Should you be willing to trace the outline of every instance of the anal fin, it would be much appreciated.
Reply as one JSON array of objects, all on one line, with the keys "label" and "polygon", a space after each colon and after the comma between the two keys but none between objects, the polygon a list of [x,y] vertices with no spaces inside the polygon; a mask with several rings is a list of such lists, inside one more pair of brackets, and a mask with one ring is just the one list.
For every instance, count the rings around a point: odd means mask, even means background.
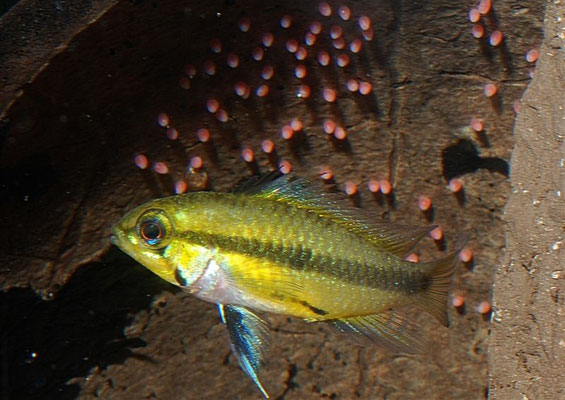
[{"label": "anal fin", "polygon": [[230,305],[218,304],[219,313],[222,321],[226,326],[228,330],[230,341],[230,346],[240,366],[254,382],[267,399],[269,396],[258,377],[261,368],[264,363],[266,349],[268,345],[270,332],[267,323],[259,317],[244,307]]},{"label": "anal fin", "polygon": [[343,333],[351,335],[362,343],[370,342],[389,349],[396,352],[400,352],[408,354],[421,354],[425,352],[425,347],[418,333],[421,328],[409,320],[410,319],[400,312],[392,310],[387,310],[377,314],[339,319],[329,321],[337,330]]}]

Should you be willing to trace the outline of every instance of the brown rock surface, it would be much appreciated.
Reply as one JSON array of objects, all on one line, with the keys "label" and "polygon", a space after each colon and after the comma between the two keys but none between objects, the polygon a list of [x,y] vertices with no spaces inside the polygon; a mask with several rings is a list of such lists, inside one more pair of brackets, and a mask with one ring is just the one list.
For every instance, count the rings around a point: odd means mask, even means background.
[{"label": "brown rock surface", "polygon": [[[1,196],[10,233],[2,245],[0,272],[2,315],[2,396],[6,398],[158,398],[163,399],[260,398],[260,394],[235,363],[214,307],[186,295],[161,281],[107,243],[110,227],[130,208],[156,196],[172,193],[172,181],[183,177],[187,160],[202,155],[213,190],[225,190],[252,171],[240,158],[241,147],[254,148],[259,170],[273,168],[259,147],[262,139],[273,139],[280,159],[289,159],[297,173],[314,178],[321,166],[330,165],[339,189],[348,179],[359,185],[359,195],[351,201],[391,220],[417,225],[440,224],[447,234],[447,245],[458,232],[469,235],[474,262],[460,268],[455,278],[454,292],[465,296],[467,306],[459,311],[450,309],[451,326],[448,331],[414,309],[430,345],[429,355],[416,357],[394,354],[378,348],[362,348],[320,326],[272,316],[274,344],[263,381],[275,399],[339,398],[481,398],[487,395],[486,341],[491,323],[474,311],[478,303],[489,299],[492,278],[504,245],[502,211],[510,190],[505,175],[512,145],[513,104],[528,84],[531,66],[523,58],[527,50],[540,44],[543,2],[498,1],[484,22],[487,34],[500,27],[506,36],[503,45],[495,48],[470,36],[467,1],[343,1],[352,9],[353,21],[341,21],[337,15],[323,20],[315,6],[299,1],[254,1],[181,2],[171,1],[120,2],[74,38],[22,91],[4,115],[0,153]],[[312,96],[306,101],[295,98],[300,81],[292,76],[296,59],[285,50],[285,40],[295,37],[300,40],[313,19],[322,20],[326,34],[332,25],[341,25],[348,41],[361,35],[355,21],[362,13],[372,17],[374,36],[346,68],[320,67],[312,54],[307,62]],[[254,89],[259,83],[260,65],[249,56],[265,31],[275,32],[275,43],[264,57],[276,70],[268,98],[238,99],[232,92],[236,80],[246,80]],[[165,176],[136,169],[131,160],[136,153],[147,154],[151,162],[165,161],[171,172]],[[296,116],[306,125],[300,139],[289,145],[279,137],[280,127]],[[204,110],[207,98],[218,97],[233,118],[222,124]],[[348,141],[329,140],[320,125],[330,117],[347,128]],[[368,179],[388,179],[394,187],[393,197],[372,196],[366,188]],[[155,121],[160,112],[168,112],[181,137],[170,142]],[[348,93],[343,87],[350,77],[373,83],[371,96]],[[177,87],[185,64],[199,67],[188,92]],[[415,207],[419,195],[430,195],[435,206],[432,215],[424,215]],[[456,175],[464,182],[464,196],[454,196],[444,185]],[[445,246],[427,241],[421,249],[423,258],[439,256]],[[193,133],[202,126],[211,129],[213,145],[203,146]],[[329,105],[320,98],[322,87],[338,88],[338,102]],[[485,131],[477,135],[466,128],[472,115],[485,120]],[[240,54],[241,66],[233,71],[224,64],[228,50]],[[482,86],[494,81],[500,89],[494,100],[483,97]],[[211,78],[201,72],[204,62],[211,59],[217,62],[218,73]],[[339,54],[327,36],[320,36],[316,49]],[[214,37],[224,42],[225,52],[215,56],[208,47]],[[240,18],[248,16],[253,26],[247,35],[236,29]],[[280,29],[279,19],[286,14],[294,16],[292,29]]]},{"label": "brown rock surface", "polygon": [[489,346],[490,387],[494,399],[558,399],[565,398],[565,156],[565,3],[550,1],[545,15],[544,42],[540,50],[541,57],[537,64],[535,77],[522,98],[521,110],[514,129],[516,141],[511,160],[511,179],[512,193],[505,208],[506,232],[506,248],[502,266],[497,270],[493,294],[494,305],[492,334]]},{"label": "brown rock surface", "polygon": [[0,82],[2,86],[0,93],[0,116],[4,116],[6,109],[18,98],[24,93],[26,85],[47,66],[50,59],[59,52],[63,51],[74,36],[98,18],[109,8],[116,3],[116,0],[76,0],[68,3],[58,2],[47,3],[41,0],[27,0],[23,1],[11,1],[13,5],[8,10],[9,4],[2,4],[1,11],[6,11],[5,15],[0,18],[0,35],[4,39],[0,41]]}]

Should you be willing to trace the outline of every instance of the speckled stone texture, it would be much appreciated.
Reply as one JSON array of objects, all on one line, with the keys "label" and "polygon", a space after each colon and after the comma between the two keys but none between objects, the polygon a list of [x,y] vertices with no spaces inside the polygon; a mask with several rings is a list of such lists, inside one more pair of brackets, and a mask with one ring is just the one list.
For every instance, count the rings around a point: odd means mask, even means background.
[{"label": "speckled stone texture", "polygon": [[565,279],[565,33],[565,4],[560,1],[548,1],[545,15],[544,42],[540,50],[541,57],[537,65],[535,77],[522,98],[521,110],[514,131],[516,141],[511,160],[511,179],[512,193],[505,208],[506,234],[506,246],[505,257],[495,276],[493,295],[494,305],[492,333],[489,346],[490,387],[493,399],[565,399]]}]

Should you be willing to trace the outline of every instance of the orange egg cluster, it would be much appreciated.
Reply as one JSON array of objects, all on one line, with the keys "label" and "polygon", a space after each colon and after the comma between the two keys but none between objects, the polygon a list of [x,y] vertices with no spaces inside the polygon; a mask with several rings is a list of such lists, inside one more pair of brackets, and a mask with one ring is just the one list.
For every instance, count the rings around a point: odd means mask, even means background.
[{"label": "orange egg cluster", "polygon": [[[135,155],[135,164],[139,169],[151,171],[161,176],[171,176],[175,193],[203,189],[213,159],[212,154],[218,143],[225,143],[234,135],[229,129],[236,124],[242,109],[252,114],[251,119],[273,115],[273,119],[259,128],[255,137],[231,145],[238,155],[231,158],[243,163],[253,174],[264,168],[277,169],[286,174],[301,168],[303,155],[311,137],[323,138],[329,143],[327,161],[316,165],[321,181],[328,182],[338,181],[338,188],[354,202],[368,189],[372,197],[391,210],[398,192],[398,178],[389,171],[375,171],[373,175],[364,179],[340,179],[341,165],[333,161],[330,151],[346,152],[362,133],[343,116],[343,104],[354,102],[365,105],[380,94],[379,78],[360,69],[361,60],[367,60],[378,37],[379,22],[361,10],[355,10],[346,5],[323,1],[316,5],[316,17],[311,19],[284,13],[275,16],[276,22],[268,24],[253,17],[241,17],[235,25],[233,35],[250,45],[245,51],[228,40],[216,37],[205,42],[207,56],[201,60],[188,59],[178,83],[187,99],[200,86],[224,85],[224,91],[210,90],[206,97],[195,102],[196,127],[192,130],[184,130],[176,124],[174,113],[162,112],[157,115],[157,125],[173,147],[186,138],[196,139],[189,152],[192,158],[183,172],[174,171],[165,160],[154,160],[142,152]],[[479,0],[468,12],[472,35],[481,46],[494,54],[502,53],[507,43],[503,27],[494,15],[496,5],[490,0]],[[463,177],[448,177],[437,190],[415,193],[410,201],[429,222],[433,222],[435,208],[442,204],[437,191],[443,191],[442,196],[462,199],[465,191]],[[504,81],[485,74],[474,92],[492,107],[499,100],[504,89]],[[476,137],[486,135],[489,119],[478,113],[467,117],[469,132]],[[429,236],[441,250],[444,240],[444,227],[433,228]],[[525,55],[525,61],[534,64],[539,56],[539,50],[533,47]],[[470,249],[464,248],[458,256],[467,265],[474,259]],[[293,98],[279,101],[282,85]],[[452,304],[457,308],[466,303],[461,294]],[[417,262],[418,256],[414,254],[407,259]],[[520,105],[518,101],[513,108],[517,113]],[[327,79],[338,74],[339,79]]]},{"label": "orange egg cluster", "polygon": [[[365,43],[374,39],[373,22],[369,16],[355,13],[346,5],[337,5],[327,2],[320,2],[317,8],[319,18],[305,25],[305,30],[300,32],[294,16],[287,14],[280,15],[277,25],[267,28],[263,21],[258,22],[249,17],[239,18],[235,27],[244,40],[255,41],[249,55],[233,47],[231,43],[216,37],[209,40],[207,45],[210,56],[203,61],[186,63],[178,85],[189,94],[202,79],[210,81],[220,78],[225,80],[230,69],[237,78],[232,85],[234,97],[210,92],[203,105],[203,111],[222,124],[228,125],[237,111],[233,109],[239,101],[253,102],[262,107],[261,103],[272,101],[273,83],[281,72],[277,70],[285,65],[274,61],[272,54],[286,53],[290,56],[288,66],[297,82],[296,98],[308,103],[315,95],[315,101],[321,100],[331,105],[337,104],[341,99],[353,96],[370,96],[374,86],[369,77],[356,74],[350,67],[359,62],[357,55],[362,53]],[[316,79],[310,75],[317,68],[333,68],[333,65],[350,75],[342,86],[323,81],[312,84]],[[349,131],[336,117],[325,119],[320,130],[338,143],[347,141]],[[212,149],[220,127],[205,117],[201,126],[196,129],[195,135],[199,142]],[[278,160],[275,149],[275,141],[265,138],[260,145],[263,154],[268,156],[270,164],[288,174],[293,169],[289,160]],[[169,140],[176,141],[189,132],[183,132],[174,124],[172,115],[162,111],[157,117],[157,125],[164,129]],[[150,160],[147,154],[137,154],[135,164],[141,169],[146,169],[151,165],[153,171],[161,175],[173,174],[164,160]],[[280,139],[289,142],[296,140],[296,134],[304,131],[304,122],[297,116],[280,128]],[[183,175],[174,181],[174,193],[202,189],[202,187],[187,187],[179,182],[187,181],[186,175],[195,168],[189,165]],[[242,160],[248,164],[255,163],[257,158],[253,146],[243,145],[240,150]],[[390,184],[385,181],[378,189],[385,195],[391,192]],[[201,154],[200,159],[207,159],[206,154]],[[319,92],[313,93],[314,88],[319,88]],[[203,160],[199,168],[204,169]],[[354,191],[351,185],[348,191]]]}]

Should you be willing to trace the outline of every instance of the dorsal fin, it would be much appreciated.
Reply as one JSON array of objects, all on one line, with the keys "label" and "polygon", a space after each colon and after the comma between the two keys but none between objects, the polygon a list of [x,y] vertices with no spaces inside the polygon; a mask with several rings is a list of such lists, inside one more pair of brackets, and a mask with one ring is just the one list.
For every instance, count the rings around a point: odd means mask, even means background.
[{"label": "dorsal fin", "polygon": [[306,179],[293,175],[282,175],[278,171],[255,178],[238,186],[235,191],[241,193],[287,203],[295,207],[308,210],[344,226],[351,231],[363,236],[372,243],[386,251],[399,257],[407,256],[425,235],[436,227],[421,228],[404,226],[382,221],[377,214],[351,206],[343,199],[332,193],[325,192],[317,185]]},{"label": "dorsal fin", "polygon": [[278,170],[276,170],[271,172],[263,174],[256,175],[249,177],[243,179],[239,181],[235,185],[231,190],[232,193],[237,193],[256,194],[261,192],[267,188],[273,183],[278,180],[283,178],[285,176]]}]

